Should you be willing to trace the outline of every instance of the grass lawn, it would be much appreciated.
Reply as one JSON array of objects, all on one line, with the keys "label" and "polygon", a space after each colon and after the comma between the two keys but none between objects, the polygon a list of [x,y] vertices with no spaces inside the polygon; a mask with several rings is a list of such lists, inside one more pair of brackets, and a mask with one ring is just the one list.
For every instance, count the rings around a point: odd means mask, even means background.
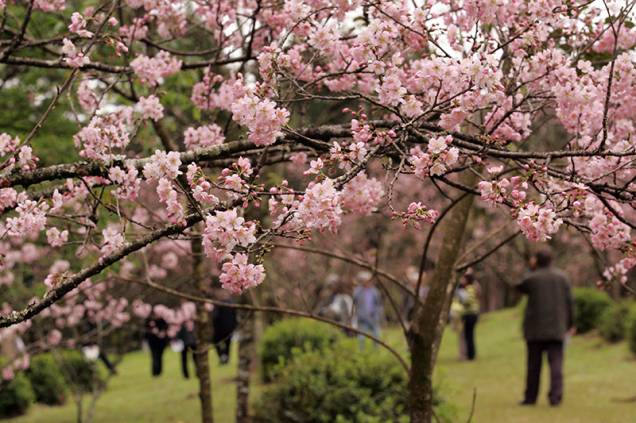
[{"label": "grass lawn", "polygon": [[547,399],[549,380],[547,359],[544,363],[539,401],[535,407],[523,407],[516,405],[522,398],[525,374],[525,346],[521,334],[521,309],[517,308],[483,315],[477,327],[477,343],[478,357],[476,362],[457,362],[457,336],[450,330],[446,331],[441,349],[436,381],[441,384],[442,393],[459,407],[458,421],[466,423],[475,388],[477,393],[473,422],[480,423],[626,423],[636,422],[636,402],[624,402],[619,400],[636,396],[636,362],[631,356],[625,344],[607,345],[595,336],[577,336],[566,346],[564,377],[564,402],[560,408],[549,407]]},{"label": "grass lawn", "polygon": [[[477,394],[473,423],[636,423],[636,402],[620,402],[621,398],[636,397],[636,362],[630,355],[624,343],[608,346],[593,336],[578,336],[567,346],[565,364],[565,396],[563,406],[555,409],[547,406],[547,364],[544,369],[541,397],[538,406],[529,408],[516,405],[522,396],[525,360],[525,348],[520,332],[520,309],[512,309],[482,316],[477,328],[478,361],[461,363],[457,359],[457,338],[451,330],[446,331],[441,349],[436,379],[445,397],[456,405],[458,422],[466,422],[471,406],[474,388]],[[99,399],[96,414],[96,423],[125,422],[147,422],[160,423],[197,422],[199,414],[196,379],[184,380],[180,375],[179,355],[169,350],[165,354],[164,373],[158,380],[150,377],[149,353],[138,352],[127,355],[119,368],[120,374],[111,380],[108,391]],[[236,359],[229,366],[219,367],[216,354],[211,355],[215,417],[217,422],[228,423],[233,421],[235,402],[234,381]],[[73,402],[61,407],[33,406],[28,415],[9,422],[14,423],[49,423],[74,422],[75,410]],[[384,332],[391,344],[399,344],[397,331],[390,330]]]},{"label": "grass lawn", "polygon": [[[197,378],[193,377],[194,363],[189,360],[190,380],[182,377],[180,365],[180,354],[168,349],[164,353],[164,367],[162,375],[158,378],[152,378],[150,374],[150,353],[140,351],[126,355],[118,367],[118,374],[110,379],[108,389],[99,399],[97,404],[94,423],[187,423],[199,421],[200,415]],[[231,364],[219,367],[216,352],[210,351],[215,422],[232,422],[234,418],[236,391],[233,381],[236,374],[236,360],[234,356]],[[70,397],[66,404],[60,407],[50,407],[37,404],[32,407],[27,415],[20,418],[7,421],[7,423],[75,423],[75,405]]]}]

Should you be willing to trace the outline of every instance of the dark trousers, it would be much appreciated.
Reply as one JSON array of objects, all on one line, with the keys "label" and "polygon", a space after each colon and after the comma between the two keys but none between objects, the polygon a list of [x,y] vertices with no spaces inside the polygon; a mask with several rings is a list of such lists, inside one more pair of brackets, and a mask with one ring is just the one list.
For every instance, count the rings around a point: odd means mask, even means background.
[{"label": "dark trousers", "polygon": [[463,321],[463,334],[465,342],[466,348],[466,358],[469,360],[474,360],[476,356],[475,339],[474,340],[475,329],[478,319],[478,314],[467,314],[462,317]]},{"label": "dark trousers", "polygon": [[563,363],[563,342],[558,339],[553,341],[527,341],[527,372],[525,398],[525,402],[530,403],[535,403],[538,395],[540,383],[541,370],[543,358],[543,353],[547,352],[550,369],[550,390],[548,396],[549,400],[552,405],[556,405],[561,402],[563,394],[563,375],[562,371]]},{"label": "dark trousers", "polygon": [[231,342],[231,337],[227,337],[227,338],[215,343],[215,348],[222,364],[226,364],[229,359],[229,355]]},{"label": "dark trousers", "polygon": [[193,361],[194,359],[194,351],[192,346],[184,346],[183,350],[181,352],[181,364],[183,377],[187,379],[189,378],[188,359],[188,354],[191,353],[193,357]]},{"label": "dark trousers", "polygon": [[111,374],[115,374],[116,370],[114,366],[110,361],[105,353],[100,349],[100,352],[98,358],[100,359],[110,372]]},{"label": "dark trousers", "polygon": [[162,372],[162,367],[163,353],[166,346],[150,346],[151,355],[152,363],[152,376],[159,376]]}]

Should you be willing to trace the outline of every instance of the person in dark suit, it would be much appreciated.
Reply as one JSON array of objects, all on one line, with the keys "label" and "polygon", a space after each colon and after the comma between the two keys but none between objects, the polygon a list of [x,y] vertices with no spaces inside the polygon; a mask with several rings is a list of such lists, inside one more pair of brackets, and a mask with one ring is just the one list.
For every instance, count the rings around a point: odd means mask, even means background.
[{"label": "person in dark suit", "polygon": [[530,260],[530,267],[532,271],[528,273],[517,287],[524,294],[528,297],[523,324],[523,331],[527,346],[527,373],[525,395],[521,405],[535,405],[539,389],[543,352],[547,353],[550,370],[550,389],[548,397],[551,406],[558,406],[563,398],[563,362],[564,340],[567,335],[575,333],[573,317],[573,302],[570,285],[567,275],[562,271],[552,266],[552,257],[550,251],[543,250],[536,253]]},{"label": "person in dark suit", "polygon": [[163,353],[169,341],[167,333],[168,325],[164,319],[156,316],[152,316],[146,320],[144,337],[151,352],[151,358],[152,364],[151,368],[152,376],[156,377],[162,374],[162,370]]},{"label": "person in dark suit", "polygon": [[177,339],[181,340],[183,344],[183,348],[181,351],[181,365],[183,377],[187,379],[189,378],[188,361],[188,355],[189,351],[194,356],[194,351],[196,344],[196,340],[194,332],[194,324],[191,320],[182,324],[178,333],[177,334]]},{"label": "person in dark suit", "polygon": [[[231,341],[232,336],[237,326],[237,318],[236,309],[232,307],[222,306],[216,305],[213,310],[212,314],[213,336],[212,340],[218,355],[221,364],[227,364],[229,360]],[[227,302],[231,302],[231,300],[226,297],[222,299]]]}]

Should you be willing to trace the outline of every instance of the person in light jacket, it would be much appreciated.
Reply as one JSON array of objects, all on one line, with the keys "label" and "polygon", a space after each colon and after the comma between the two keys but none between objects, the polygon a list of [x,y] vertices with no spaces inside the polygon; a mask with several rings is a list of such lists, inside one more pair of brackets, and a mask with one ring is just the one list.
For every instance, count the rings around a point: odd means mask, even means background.
[{"label": "person in light jacket", "polygon": [[[383,316],[383,309],[381,296],[379,291],[373,284],[372,274],[366,270],[357,274],[357,279],[362,284],[355,288],[353,297],[354,311],[354,315],[357,329],[373,336],[379,339],[380,333],[380,323]],[[366,336],[359,335],[360,348],[364,349]]]}]

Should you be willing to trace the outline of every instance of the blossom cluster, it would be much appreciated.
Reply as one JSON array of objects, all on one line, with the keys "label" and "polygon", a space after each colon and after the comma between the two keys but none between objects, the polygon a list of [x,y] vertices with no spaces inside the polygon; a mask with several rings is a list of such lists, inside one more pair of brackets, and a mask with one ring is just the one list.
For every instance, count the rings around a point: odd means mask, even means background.
[{"label": "blossom cluster", "polygon": [[478,188],[482,199],[488,203],[494,205],[506,201],[515,206],[519,206],[525,201],[528,187],[528,183],[519,176],[514,176],[509,179],[505,177],[495,181],[480,181],[478,184]]},{"label": "blossom cluster", "polygon": [[138,112],[139,112],[142,119],[151,119],[155,121],[159,120],[163,117],[163,113],[164,109],[159,100],[156,96],[152,95],[146,97],[141,97],[138,102],[136,106]]},{"label": "blossom cluster", "polygon": [[64,37],[63,42],[62,52],[65,57],[65,62],[70,66],[74,68],[79,68],[89,63],[90,63],[90,59],[86,56],[84,54],[73,42]]},{"label": "blossom cluster", "polygon": [[381,182],[374,178],[370,178],[364,173],[360,173],[345,185],[342,191],[342,207],[362,215],[370,215],[375,209],[381,200],[384,194],[384,190]]},{"label": "blossom cluster", "polygon": [[149,161],[144,165],[143,172],[146,179],[151,180],[158,180],[162,178],[173,180],[182,173],[179,169],[181,165],[181,158],[179,153],[174,151],[168,152],[156,150],[154,154],[151,156]]},{"label": "blossom cluster", "polygon": [[185,211],[179,200],[178,193],[174,187],[172,180],[164,177],[159,179],[156,190],[159,200],[166,205],[167,219],[173,223],[183,223],[185,218]]},{"label": "blossom cluster", "polygon": [[233,293],[238,294],[247,289],[260,285],[265,280],[265,270],[263,265],[259,264],[255,265],[248,262],[247,254],[239,253],[233,256],[232,260],[224,263],[222,267],[222,272],[219,279],[223,288],[228,290]]},{"label": "blossom cluster", "polygon": [[252,221],[247,221],[241,216],[239,216],[238,210],[236,208],[224,211],[215,211],[214,215],[207,215],[205,222],[205,228],[202,233],[202,239],[204,250],[210,258],[217,259],[228,253],[232,252],[236,246],[247,247],[256,242],[255,231],[256,233],[256,225]]},{"label": "blossom cluster", "polygon": [[234,120],[247,127],[249,132],[248,139],[258,146],[264,146],[273,144],[278,136],[282,134],[281,129],[287,122],[289,118],[289,113],[286,109],[277,107],[273,101],[266,99],[260,99],[256,96],[252,94],[247,94],[234,103],[231,108]]},{"label": "blossom cluster", "polygon": [[550,239],[553,234],[557,232],[564,220],[558,217],[554,210],[548,206],[542,206],[529,201],[527,204],[519,209],[517,217],[517,222],[520,228],[527,238],[533,241],[545,241]]},{"label": "blossom cluster", "polygon": [[108,160],[114,155],[126,148],[130,141],[129,130],[132,120],[132,110],[126,107],[114,112],[94,116],[87,125],[82,128],[74,137],[74,141],[77,148],[80,149],[80,156],[91,159],[102,160]]},{"label": "blossom cluster", "polygon": [[296,218],[303,226],[310,230],[316,229],[320,231],[329,230],[334,233],[340,225],[343,212],[342,207],[342,195],[336,188],[333,179],[326,178],[321,182],[311,182],[308,186],[300,202],[297,207]]},{"label": "blossom cluster", "polygon": [[152,86],[161,84],[165,77],[175,74],[181,69],[182,63],[180,60],[173,58],[170,54],[165,51],[161,51],[155,56],[151,58],[141,55],[134,59],[130,64],[133,70],[139,79],[143,84]]},{"label": "blossom cluster", "polygon": [[428,143],[427,152],[423,152],[419,146],[413,147],[410,151],[410,155],[409,159],[414,169],[415,175],[422,178],[429,176],[439,176],[445,173],[457,163],[459,155],[459,150],[454,147],[450,147],[452,140],[452,135],[431,138]]},{"label": "blossom cluster", "polygon": [[199,128],[188,127],[184,133],[184,144],[189,149],[206,148],[222,144],[224,142],[225,138],[223,134],[223,129],[219,126],[215,124],[211,124],[198,127]]},{"label": "blossom cluster", "polygon": [[410,224],[417,229],[421,229],[421,222],[432,224],[436,221],[440,214],[436,210],[430,209],[425,206],[420,202],[411,202],[405,212],[393,212],[393,218],[401,218],[404,226],[408,226]]}]

